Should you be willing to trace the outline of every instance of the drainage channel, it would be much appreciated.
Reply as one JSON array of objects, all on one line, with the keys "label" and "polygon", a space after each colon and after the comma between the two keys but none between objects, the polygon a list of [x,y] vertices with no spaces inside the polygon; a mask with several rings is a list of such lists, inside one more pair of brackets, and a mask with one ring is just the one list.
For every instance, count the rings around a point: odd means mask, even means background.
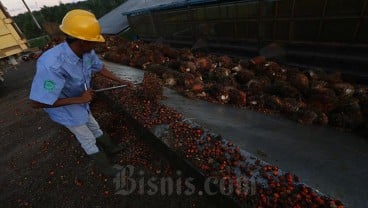
[{"label": "drainage channel", "polygon": [[[203,184],[208,178],[212,177],[224,182],[225,186],[220,183],[211,183],[211,190],[217,190],[213,196],[217,200],[219,204],[236,207],[252,207],[256,205],[265,206],[275,204],[295,203],[303,206],[309,204],[316,204],[320,205],[335,204],[341,206],[342,202],[333,199],[299,181],[298,177],[290,173],[285,172],[278,168],[264,161],[211,131],[200,126],[182,115],[175,117],[175,115],[180,115],[174,110],[168,110],[161,106],[147,110],[143,107],[149,105],[149,102],[138,100],[136,96],[132,96],[126,88],[118,92],[105,92],[105,96],[110,100],[112,106],[118,109],[128,118],[140,134],[153,146],[159,151],[163,153],[180,169],[184,170],[185,174],[191,176],[196,179],[196,184]],[[137,83],[142,82],[143,72],[139,70],[110,63],[105,63],[109,69],[119,76]],[[234,192],[231,194],[219,194],[224,189],[229,191],[231,185]],[[98,82],[96,87],[106,87],[106,83]],[[132,97],[135,103],[129,103]]]},{"label": "drainage channel", "polygon": [[[206,184],[206,177],[195,167],[191,163],[181,156],[174,151],[168,146],[163,141],[157,134],[163,133],[161,132],[159,125],[156,129],[156,134],[151,129],[144,127],[144,125],[134,118],[129,111],[128,111],[120,105],[115,102],[107,92],[102,95],[105,99],[104,100],[108,102],[112,108],[126,118],[129,123],[138,134],[142,139],[143,137],[145,143],[152,147],[161,154],[172,164],[174,168],[181,171],[182,176],[194,179],[190,182],[199,189],[198,193],[194,194],[204,195],[204,197],[208,197],[219,207],[244,207],[231,197],[221,194],[219,187],[212,184]],[[202,189],[205,184],[209,186],[210,192],[215,194],[209,194],[203,193]]]}]

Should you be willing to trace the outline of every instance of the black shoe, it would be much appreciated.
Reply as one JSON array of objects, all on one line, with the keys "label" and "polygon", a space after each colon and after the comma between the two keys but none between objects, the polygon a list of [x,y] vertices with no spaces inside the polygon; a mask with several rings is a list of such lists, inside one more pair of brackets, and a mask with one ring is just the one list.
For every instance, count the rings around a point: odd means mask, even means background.
[{"label": "black shoe", "polygon": [[105,153],[101,151],[94,154],[90,155],[89,155],[94,161],[98,170],[99,171],[104,175],[110,177],[115,177],[120,171],[120,170],[113,168]]},{"label": "black shoe", "polygon": [[110,155],[115,154],[121,151],[122,151],[123,147],[119,145],[114,143],[109,136],[105,132],[103,135],[97,138],[96,139],[96,143],[99,148],[106,153]]}]

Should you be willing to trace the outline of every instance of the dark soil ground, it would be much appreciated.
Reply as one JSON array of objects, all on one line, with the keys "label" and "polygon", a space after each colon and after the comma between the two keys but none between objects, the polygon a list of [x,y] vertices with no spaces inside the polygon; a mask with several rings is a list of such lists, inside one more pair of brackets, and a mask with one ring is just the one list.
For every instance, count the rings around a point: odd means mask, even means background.
[{"label": "dark soil ground", "polygon": [[[35,70],[35,61],[23,63],[13,70],[7,72],[6,81],[0,90],[0,136],[1,140],[0,147],[0,207],[120,207],[216,207],[213,201],[207,197],[196,194],[189,196],[175,194],[157,194],[150,196],[146,193],[140,194],[138,190],[126,196],[115,194],[118,190],[112,178],[106,178],[95,171],[92,163],[71,133],[65,128],[51,121],[43,111],[30,108],[28,104],[28,96],[31,83]],[[113,111],[103,99],[97,98],[92,104],[92,111],[104,130],[111,135],[125,147],[124,151],[113,158],[114,162],[122,166],[133,165],[135,169],[133,176],[137,182],[144,177],[146,180],[151,177],[177,177],[176,171],[164,156],[145,143],[119,114]]]}]

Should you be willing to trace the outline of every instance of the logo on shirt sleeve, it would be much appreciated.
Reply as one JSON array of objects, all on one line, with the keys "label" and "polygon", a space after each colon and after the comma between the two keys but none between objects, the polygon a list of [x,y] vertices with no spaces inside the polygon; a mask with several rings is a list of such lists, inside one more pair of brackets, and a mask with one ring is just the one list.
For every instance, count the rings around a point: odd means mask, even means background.
[{"label": "logo on shirt sleeve", "polygon": [[54,90],[56,85],[52,80],[46,80],[44,83],[44,89],[48,91],[49,91],[49,92]]}]

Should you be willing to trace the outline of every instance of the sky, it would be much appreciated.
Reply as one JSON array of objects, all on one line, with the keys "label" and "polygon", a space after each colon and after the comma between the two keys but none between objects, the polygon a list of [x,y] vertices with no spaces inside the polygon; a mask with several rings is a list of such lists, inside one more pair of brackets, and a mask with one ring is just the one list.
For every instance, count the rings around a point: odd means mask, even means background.
[{"label": "sky", "polygon": [[[53,6],[58,5],[61,3],[71,3],[80,1],[84,1],[82,0],[24,0],[28,6],[32,11],[37,11],[41,9],[42,7],[47,6]],[[26,12],[27,10],[25,6],[22,1],[23,0],[1,0],[1,2],[7,9],[10,14],[10,15],[15,16],[18,14]]]}]

